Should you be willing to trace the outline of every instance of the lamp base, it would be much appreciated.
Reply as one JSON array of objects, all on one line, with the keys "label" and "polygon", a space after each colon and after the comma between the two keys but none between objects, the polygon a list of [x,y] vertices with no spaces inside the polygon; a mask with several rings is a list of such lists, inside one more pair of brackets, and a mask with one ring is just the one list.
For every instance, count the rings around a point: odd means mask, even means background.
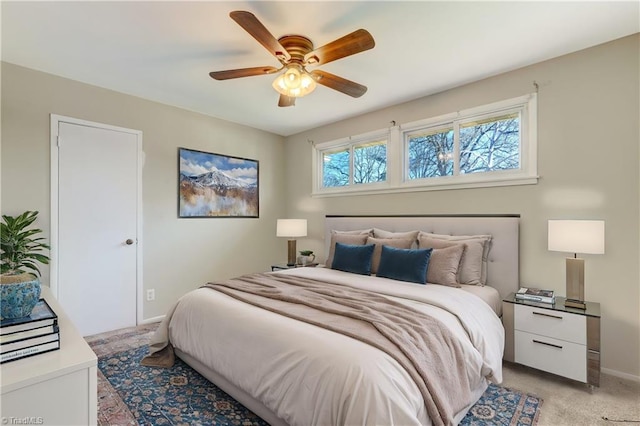
[{"label": "lamp base", "polygon": [[574,299],[566,299],[564,303],[565,308],[566,307],[575,308],[577,309],[586,310],[586,306],[585,302],[580,300]]},{"label": "lamp base", "polygon": [[288,240],[288,257],[287,266],[295,266],[296,262],[296,240]]},{"label": "lamp base", "polygon": [[566,258],[566,295],[567,301],[571,300],[581,302],[584,300],[584,259],[578,258]]}]

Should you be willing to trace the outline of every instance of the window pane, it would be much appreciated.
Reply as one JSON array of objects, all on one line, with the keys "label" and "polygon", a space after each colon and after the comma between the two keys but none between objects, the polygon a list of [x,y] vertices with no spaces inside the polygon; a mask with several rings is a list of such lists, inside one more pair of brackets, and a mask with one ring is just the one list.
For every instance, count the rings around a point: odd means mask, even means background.
[{"label": "window pane", "polygon": [[505,116],[479,121],[463,123],[460,127],[460,143],[461,147],[460,162],[460,173],[463,174],[520,168],[520,113],[514,113]]},{"label": "window pane", "polygon": [[322,153],[323,175],[323,187],[336,187],[349,185],[349,155],[350,157],[349,147],[338,151],[324,152]]},{"label": "window pane", "polygon": [[354,183],[357,184],[386,181],[386,166],[387,162],[386,149],[386,141],[378,141],[354,146]]},{"label": "window pane", "polygon": [[453,129],[440,129],[435,130],[418,132],[408,135],[408,179],[417,179],[453,175]]}]

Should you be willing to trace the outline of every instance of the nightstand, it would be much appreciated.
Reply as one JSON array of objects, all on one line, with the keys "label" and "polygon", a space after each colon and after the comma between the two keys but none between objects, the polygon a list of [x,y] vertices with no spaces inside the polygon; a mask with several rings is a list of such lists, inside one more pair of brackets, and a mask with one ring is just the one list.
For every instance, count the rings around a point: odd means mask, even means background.
[{"label": "nightstand", "polygon": [[503,322],[505,329],[505,343],[504,360],[525,365],[595,386],[599,386],[600,374],[600,303],[586,302],[587,308],[583,310],[564,306],[565,297],[557,297],[554,305],[514,299],[516,294],[512,293],[503,300]]},{"label": "nightstand", "polygon": [[[282,264],[277,264],[271,265],[271,270],[274,271],[290,269],[296,268],[303,267],[303,265],[299,264],[294,265],[290,266],[285,263],[280,263]],[[306,267],[315,267],[319,264],[317,263],[309,263],[311,264],[304,265],[305,268]]]}]

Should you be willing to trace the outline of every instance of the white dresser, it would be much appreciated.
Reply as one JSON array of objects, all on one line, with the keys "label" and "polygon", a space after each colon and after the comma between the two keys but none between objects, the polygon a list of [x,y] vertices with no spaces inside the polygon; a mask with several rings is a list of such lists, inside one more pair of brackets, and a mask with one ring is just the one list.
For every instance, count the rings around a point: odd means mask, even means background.
[{"label": "white dresser", "polygon": [[97,357],[73,325],[53,296],[48,287],[42,286],[42,295],[57,314],[60,333],[60,349],[18,360],[5,363],[0,366],[1,392],[1,419],[3,424],[85,425],[97,425]]},{"label": "white dresser", "polygon": [[600,366],[600,307],[598,303],[587,302],[587,310],[564,307],[564,298],[557,297],[555,305],[516,300],[513,294],[503,300],[503,321],[505,328],[505,360],[525,365],[595,386],[599,386]]}]

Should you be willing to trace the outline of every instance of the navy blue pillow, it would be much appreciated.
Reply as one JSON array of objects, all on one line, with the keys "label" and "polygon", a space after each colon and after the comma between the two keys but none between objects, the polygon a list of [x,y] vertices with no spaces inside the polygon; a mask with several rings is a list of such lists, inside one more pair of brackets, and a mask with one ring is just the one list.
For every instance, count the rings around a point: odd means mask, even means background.
[{"label": "navy blue pillow", "polygon": [[352,245],[336,242],[335,246],[334,257],[331,267],[333,269],[364,275],[371,275],[371,270],[372,258],[375,245]]},{"label": "navy blue pillow", "polygon": [[398,280],[422,284],[426,284],[426,274],[431,254],[433,249],[403,249],[387,246],[382,247],[380,262],[378,269],[377,276]]}]

